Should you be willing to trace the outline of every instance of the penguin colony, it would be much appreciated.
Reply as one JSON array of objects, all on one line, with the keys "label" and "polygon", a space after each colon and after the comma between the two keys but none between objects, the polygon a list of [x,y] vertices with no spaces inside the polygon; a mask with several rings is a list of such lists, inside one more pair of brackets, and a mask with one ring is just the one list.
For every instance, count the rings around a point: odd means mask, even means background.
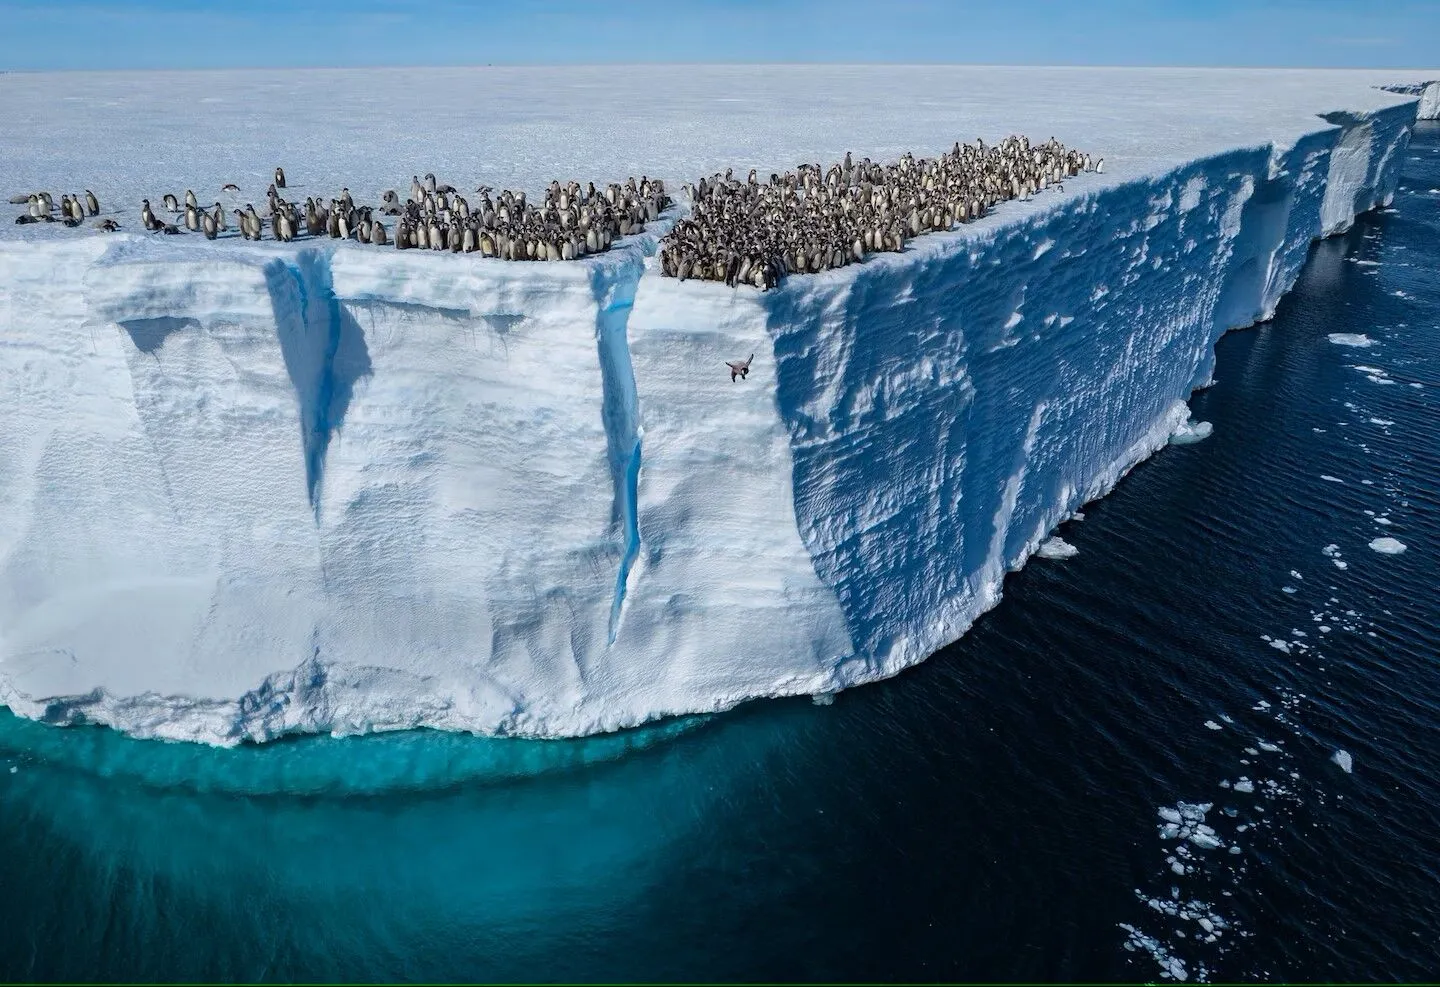
[{"label": "penguin colony", "polygon": [[[692,215],[677,222],[662,242],[659,261],[663,275],[750,285],[766,291],[789,274],[820,272],[858,262],[871,252],[902,250],[908,239],[980,218],[998,202],[1030,196],[1083,171],[1104,171],[1102,162],[1053,140],[1033,147],[1024,136],[1010,136],[995,146],[960,144],[935,159],[906,154],[890,165],[846,158],[826,170],[808,163],[761,183],[752,169],[744,183],[727,171],[685,186],[692,202]],[[432,174],[413,176],[408,198],[386,190],[379,207],[357,206],[347,187],[329,200],[306,197],[303,206],[280,195],[288,185],[283,169],[276,168],[263,215],[251,204],[232,210],[240,236],[261,241],[267,225],[276,241],[329,237],[398,248],[472,253],[509,260],[563,261],[608,250],[616,239],[640,232],[673,203],[661,180],[644,177],[606,185],[551,182],[540,201],[528,201],[526,193],[477,187],[473,202]],[[140,223],[147,231],[166,234],[199,233],[213,240],[231,229],[222,203],[202,207],[192,189],[182,199],[166,193],[158,215],[148,199],[142,200]],[[16,223],[60,222],[74,228],[101,211],[97,197],[87,189],[83,195],[63,195],[58,209],[48,191],[13,196],[9,203],[27,207]],[[108,233],[121,229],[117,220],[109,217],[94,224]],[[222,191],[235,196],[240,188],[228,183]],[[393,237],[385,224],[385,217],[394,217]]]},{"label": "penguin colony", "polygon": [[[597,189],[592,182],[583,190],[579,184],[552,182],[541,204],[529,203],[524,192],[503,191],[492,199],[489,187],[478,187],[474,206],[451,185],[440,183],[433,174],[412,177],[410,196],[402,201],[394,190],[385,191],[380,207],[358,206],[347,187],[328,201],[307,196],[302,206],[279,195],[287,183],[282,169],[278,169],[268,191],[264,216],[252,204],[233,210],[239,232],[247,240],[262,240],[267,224],[274,239],[287,243],[299,238],[351,239],[380,247],[392,243],[399,249],[449,250],[512,260],[568,260],[608,249],[616,238],[638,232],[671,204],[661,181],[644,178]],[[186,192],[184,206],[172,194],[165,197],[162,208],[174,214],[184,213],[184,228],[213,239],[228,230],[226,213],[219,201],[205,210],[199,207],[192,190]],[[180,229],[156,215],[148,199],[142,201],[141,224],[151,232],[180,233]],[[385,216],[396,217],[393,238],[385,224]]]},{"label": "penguin colony", "polygon": [[[267,225],[276,241],[291,242],[298,238],[330,237],[404,249],[449,250],[511,260],[570,260],[609,249],[616,239],[640,232],[672,204],[661,180],[644,177],[606,185],[552,182],[539,203],[528,199],[525,193],[479,187],[473,204],[451,185],[440,183],[433,174],[413,176],[409,198],[402,200],[393,189],[384,193],[380,207],[357,206],[347,187],[329,201],[307,197],[302,207],[279,194],[287,185],[283,169],[278,168],[268,190],[264,215],[251,204],[232,210],[240,236],[248,240],[263,240]],[[183,200],[166,193],[158,213],[147,198],[141,201],[141,226],[148,231],[167,234],[200,233],[213,240],[230,229],[226,210],[220,201],[202,208],[193,190],[186,190]],[[16,223],[54,222],[55,205],[47,192],[12,197],[11,204],[27,204],[28,211]],[[80,196],[64,196],[60,210],[66,226],[77,226],[100,210],[95,196],[87,190],[83,206]],[[105,219],[96,226],[110,233],[121,228],[114,219]],[[387,216],[395,218],[393,239],[384,222]],[[233,195],[240,189],[229,183],[222,190]]]},{"label": "penguin colony", "polygon": [[660,265],[664,276],[722,281],[732,287],[745,283],[766,291],[788,274],[820,272],[862,261],[871,252],[902,250],[908,238],[943,230],[983,217],[998,201],[1026,198],[1083,171],[1103,171],[1103,163],[1053,140],[1033,147],[1024,136],[1009,136],[995,146],[960,144],[938,158],[916,158],[908,152],[893,164],[875,164],[867,158],[855,163],[848,151],[843,161],[823,171],[818,164],[803,164],[762,184],[752,168],[746,181],[737,180],[731,171],[685,186],[693,205],[691,217],[678,221],[662,242]]}]

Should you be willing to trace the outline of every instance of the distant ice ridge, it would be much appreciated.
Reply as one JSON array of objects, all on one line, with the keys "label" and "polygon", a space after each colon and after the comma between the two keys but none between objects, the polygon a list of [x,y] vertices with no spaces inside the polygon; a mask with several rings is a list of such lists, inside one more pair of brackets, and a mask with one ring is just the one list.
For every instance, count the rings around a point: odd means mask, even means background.
[{"label": "distant ice ridge", "polygon": [[[1188,419],[1184,398],[1211,375],[1218,336],[1272,315],[1315,239],[1390,198],[1416,104],[1361,91],[1357,106],[1284,144],[1248,139],[1197,158],[1012,204],[984,221],[842,271],[792,279],[768,295],[658,277],[649,233],[586,263],[530,265],[342,246],[227,245],[123,235],[0,242],[0,662],[0,698],[19,713],[60,723],[103,722],[137,735],[231,744],[305,731],[350,733],[418,726],[552,737],[616,729],[666,715],[719,710],[759,695],[826,694],[894,674],[963,634],[1055,527],[1167,442]],[[748,381],[731,384],[722,361],[757,354]]]}]

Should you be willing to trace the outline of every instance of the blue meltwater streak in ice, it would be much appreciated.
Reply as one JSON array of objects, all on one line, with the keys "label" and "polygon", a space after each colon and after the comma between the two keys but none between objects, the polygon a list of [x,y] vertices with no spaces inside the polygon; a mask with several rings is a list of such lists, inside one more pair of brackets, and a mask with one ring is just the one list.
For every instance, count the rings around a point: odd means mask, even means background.
[{"label": "blue meltwater streak in ice", "polygon": [[603,393],[602,415],[607,437],[608,457],[614,489],[612,520],[623,532],[623,543],[608,631],[609,642],[613,644],[618,630],[630,572],[639,550],[638,506],[638,483],[642,457],[637,391],[626,329],[644,262],[636,255],[615,266],[600,264],[595,267],[591,284],[597,301],[597,338]]},{"label": "blue meltwater streak in ice", "polygon": [[309,249],[299,251],[292,261],[277,258],[265,268],[266,282],[271,298],[283,357],[299,403],[308,493],[311,507],[318,513],[325,458],[331,439],[343,424],[356,381],[373,371],[362,329],[334,294],[330,252]]}]

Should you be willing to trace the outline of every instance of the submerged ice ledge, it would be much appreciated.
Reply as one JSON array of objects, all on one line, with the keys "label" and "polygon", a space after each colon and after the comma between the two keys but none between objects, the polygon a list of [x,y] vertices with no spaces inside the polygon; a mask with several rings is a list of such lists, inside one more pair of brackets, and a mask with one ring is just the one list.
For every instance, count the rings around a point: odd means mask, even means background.
[{"label": "submerged ice ledge", "polygon": [[[665,715],[720,710],[752,697],[831,692],[893,674],[961,635],[1058,524],[1163,445],[1186,418],[1185,397],[1209,377],[1219,335],[1269,317],[1298,274],[1311,242],[1390,198],[1416,109],[1415,101],[1331,116],[1291,145],[1237,147],[1137,178],[1069,183],[1064,193],[1006,205],[984,221],[840,271],[791,279],[769,294],[659,278],[651,233],[582,264],[523,265],[375,249],[173,244],[136,237],[0,244],[0,375],[9,398],[0,412],[0,699],[22,714],[59,723],[102,722],[134,734],[228,744],[304,731],[357,732],[418,726],[556,737],[620,728]],[[722,361],[757,354],[748,381],[732,385]]]}]

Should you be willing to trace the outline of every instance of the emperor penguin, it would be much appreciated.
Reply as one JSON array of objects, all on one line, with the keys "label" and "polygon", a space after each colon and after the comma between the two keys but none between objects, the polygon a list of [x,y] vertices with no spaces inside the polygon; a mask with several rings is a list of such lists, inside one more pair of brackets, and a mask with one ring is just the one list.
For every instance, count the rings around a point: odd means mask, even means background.
[{"label": "emperor penguin", "polygon": [[162,202],[164,208],[169,212],[176,213],[180,211],[178,200],[174,194],[168,193],[164,195]]},{"label": "emperor penguin", "polygon": [[216,239],[218,235],[218,231],[214,217],[208,213],[201,213],[201,223],[204,235],[208,239],[212,240]]},{"label": "emperor penguin", "polygon": [[146,199],[142,201],[142,224],[146,230],[152,232],[158,229],[161,224],[154,215],[151,208],[149,200]]},{"label": "emperor penguin", "polygon": [[1098,174],[1103,173],[1103,166],[1104,158],[1100,157],[1095,163],[1094,171]]},{"label": "emperor penguin", "polygon": [[754,354],[752,353],[746,360],[738,362],[726,362],[727,367],[731,370],[732,383],[739,379],[743,380],[747,377],[750,366],[753,360]]},{"label": "emperor penguin", "polygon": [[93,192],[87,189],[85,192],[85,206],[89,216],[94,216],[98,215],[99,209],[98,199]]},{"label": "emperor penguin", "polygon": [[383,223],[376,219],[371,226],[370,233],[370,241],[372,245],[383,246],[387,243],[386,231]]},{"label": "emperor penguin", "polygon": [[184,198],[187,209],[198,209],[198,202],[194,193],[193,190],[187,189]]},{"label": "emperor penguin", "polygon": [[188,231],[194,232],[200,230],[199,209],[188,201],[185,208],[185,225]]},{"label": "emperor penguin", "polygon": [[274,180],[274,184],[278,189],[282,189],[286,188],[286,180],[283,168],[279,167],[275,168]]}]

